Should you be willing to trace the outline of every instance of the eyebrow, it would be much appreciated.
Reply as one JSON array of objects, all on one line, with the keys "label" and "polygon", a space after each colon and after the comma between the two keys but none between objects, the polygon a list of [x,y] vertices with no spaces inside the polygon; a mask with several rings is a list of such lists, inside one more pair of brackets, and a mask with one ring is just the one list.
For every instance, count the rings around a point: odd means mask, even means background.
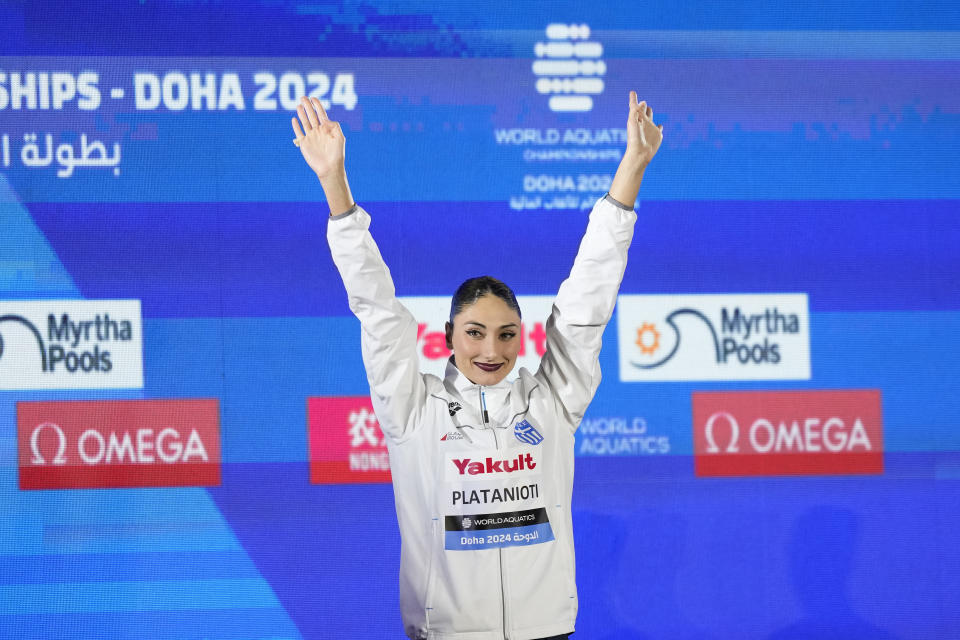
[{"label": "eyebrow", "polygon": [[[474,325],[486,329],[487,327],[483,324],[479,322],[475,321],[467,321],[464,325]],[[517,323],[508,323],[499,327],[502,329],[512,327],[518,327]]]}]

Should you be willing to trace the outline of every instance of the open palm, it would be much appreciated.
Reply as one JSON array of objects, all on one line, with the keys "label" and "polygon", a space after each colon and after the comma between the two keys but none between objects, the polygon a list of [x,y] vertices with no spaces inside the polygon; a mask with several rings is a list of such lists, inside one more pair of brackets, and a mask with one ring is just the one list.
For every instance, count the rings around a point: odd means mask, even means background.
[{"label": "open palm", "polygon": [[345,138],[338,122],[329,119],[319,99],[303,97],[297,109],[299,121],[296,117],[292,118],[292,124],[298,145],[307,163],[321,180],[343,169],[345,153]]}]

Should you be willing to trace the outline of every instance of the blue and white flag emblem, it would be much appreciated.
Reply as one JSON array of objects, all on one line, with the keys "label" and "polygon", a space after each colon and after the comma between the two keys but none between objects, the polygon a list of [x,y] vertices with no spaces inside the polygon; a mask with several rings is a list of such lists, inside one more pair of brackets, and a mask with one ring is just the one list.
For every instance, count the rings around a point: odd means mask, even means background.
[{"label": "blue and white flag emblem", "polygon": [[517,439],[525,443],[532,445],[538,445],[543,441],[543,437],[527,420],[523,420],[515,425],[514,430]]}]

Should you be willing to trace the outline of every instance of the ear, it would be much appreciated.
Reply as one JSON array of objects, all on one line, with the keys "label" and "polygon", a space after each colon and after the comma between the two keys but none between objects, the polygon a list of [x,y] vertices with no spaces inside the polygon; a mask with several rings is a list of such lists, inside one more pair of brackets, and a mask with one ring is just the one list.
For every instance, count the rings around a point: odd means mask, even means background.
[{"label": "ear", "polygon": [[453,332],[453,325],[449,322],[445,322],[445,329],[446,347],[451,350],[453,350],[452,336]]}]

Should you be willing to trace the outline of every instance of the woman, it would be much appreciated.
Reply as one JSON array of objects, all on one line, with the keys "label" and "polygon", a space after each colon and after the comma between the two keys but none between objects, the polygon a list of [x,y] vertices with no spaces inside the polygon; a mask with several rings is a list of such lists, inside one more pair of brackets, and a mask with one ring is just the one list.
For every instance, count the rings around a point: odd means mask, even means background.
[{"label": "woman", "polygon": [[376,414],[387,439],[401,539],[400,602],[405,631],[410,639],[511,640],[562,638],[573,632],[577,609],[571,513],[575,431],[600,382],[599,355],[603,330],[613,311],[636,218],[633,208],[646,167],[660,146],[663,130],[652,122],[652,110],[630,92],[626,150],[607,195],[595,204],[569,278],[562,283],[546,326],[546,351],[535,375],[522,368],[515,382],[506,381],[520,350],[520,310],[512,290],[490,277],[468,279],[455,294],[446,328],[448,345],[453,351],[444,379],[418,372],[417,321],[396,298],[391,276],[368,230],[371,217],[353,201],[344,169],[345,140],[339,124],[329,119],[319,101],[304,98],[292,123],[298,147],[319,179],[329,205],[328,242],[347,291],[350,307],[360,321],[362,354]]}]

